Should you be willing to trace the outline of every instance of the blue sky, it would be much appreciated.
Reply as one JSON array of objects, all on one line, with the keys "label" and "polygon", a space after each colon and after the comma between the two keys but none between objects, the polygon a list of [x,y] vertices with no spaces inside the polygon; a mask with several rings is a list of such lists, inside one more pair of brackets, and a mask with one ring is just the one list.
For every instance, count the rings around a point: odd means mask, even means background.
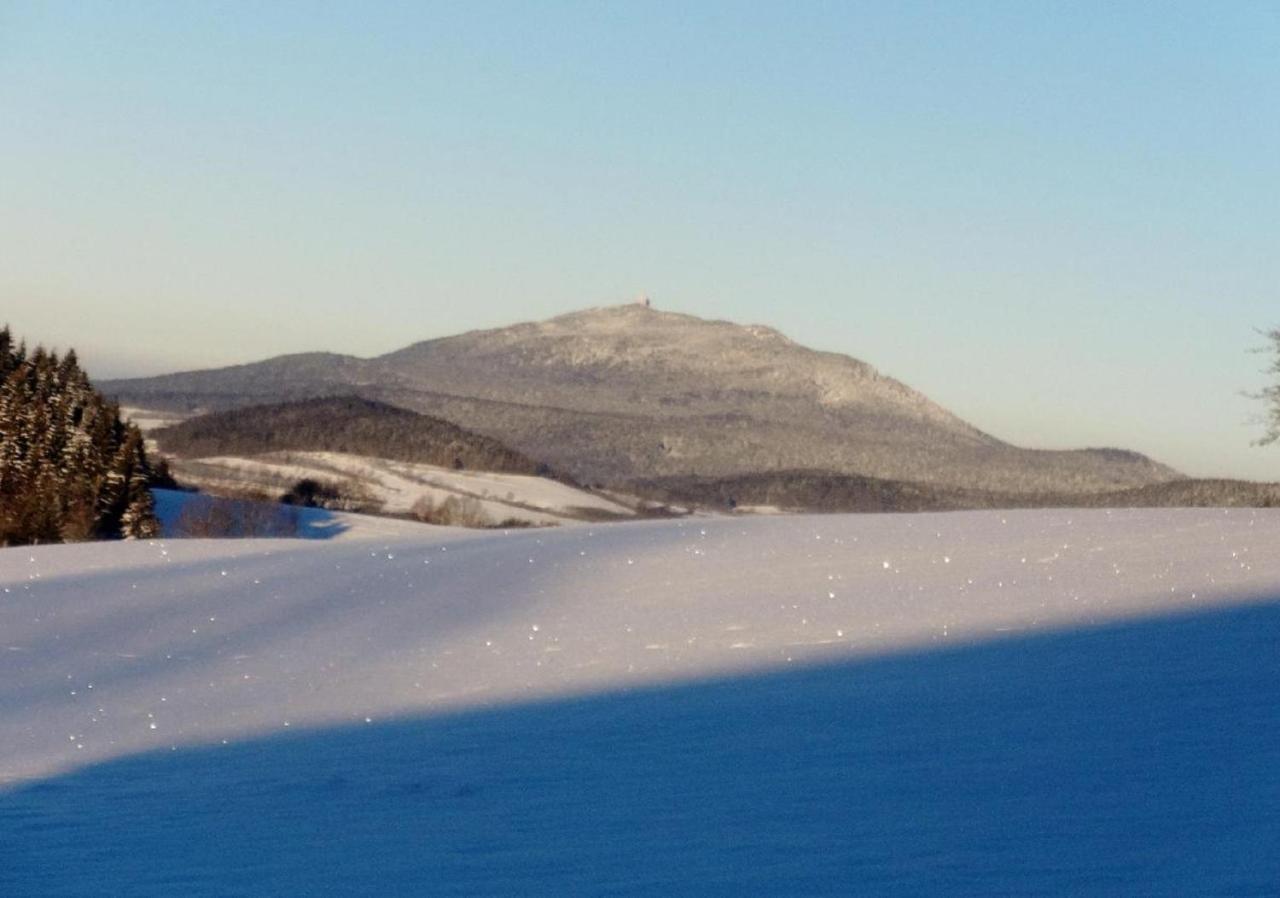
[{"label": "blue sky", "polygon": [[1253,448],[1255,404],[1239,394],[1264,382],[1254,329],[1280,323],[1280,3],[944,3],[610,4],[0,3],[0,316],[32,340],[77,348],[101,376],[223,364],[313,348],[374,355],[420,339],[622,301],[644,289],[660,308],[775,326],[801,342],[862,357],[998,436],[1031,446],[1117,445],[1141,450],[1193,474],[1280,478],[1280,449]]}]

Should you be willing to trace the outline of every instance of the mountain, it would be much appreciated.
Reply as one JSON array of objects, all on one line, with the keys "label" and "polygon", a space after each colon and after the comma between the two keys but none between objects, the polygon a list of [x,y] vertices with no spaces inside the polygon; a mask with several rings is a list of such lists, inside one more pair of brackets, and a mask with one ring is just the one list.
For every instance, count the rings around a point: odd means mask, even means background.
[{"label": "mountain", "polygon": [[954,487],[1020,492],[1096,491],[1134,487],[1174,479],[1178,473],[1137,453],[1113,449],[1054,451],[1022,449],[985,434],[909,387],[848,356],[805,348],[768,327],[705,320],[635,304],[586,310],[543,321],[425,341],[374,359],[317,353],[279,357],[255,364],[106,383],[105,388],[125,405],[186,413],[351,393],[442,418],[494,438],[583,482],[621,485],[634,479],[686,475],[721,477],[763,471],[810,469]]}]

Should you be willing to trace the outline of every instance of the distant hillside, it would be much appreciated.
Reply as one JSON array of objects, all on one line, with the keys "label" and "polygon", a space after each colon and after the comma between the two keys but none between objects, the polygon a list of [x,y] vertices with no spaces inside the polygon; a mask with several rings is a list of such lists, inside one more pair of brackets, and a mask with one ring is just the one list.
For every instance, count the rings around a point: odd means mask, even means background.
[{"label": "distant hillside", "polygon": [[684,476],[632,481],[626,487],[631,493],[648,500],[720,511],[751,507],[771,507],[786,511],[829,512],[911,512],[984,507],[982,493],[947,489],[921,484],[820,471],[792,470],[738,475],[722,478]]},{"label": "distant hillside", "polygon": [[165,452],[187,458],[236,455],[251,456],[286,450],[338,452],[453,468],[520,474],[547,474],[548,468],[494,439],[473,433],[444,420],[358,397],[350,396],[315,399],[205,414],[151,433]]},{"label": "distant hillside", "polygon": [[439,417],[498,440],[528,457],[543,460],[583,482],[615,486],[634,479],[689,475],[727,477],[766,471],[805,469],[946,487],[1019,493],[1090,492],[1138,487],[1179,478],[1178,473],[1137,453],[1115,450],[1040,451],[1013,446],[975,428],[913,389],[848,356],[805,348],[766,326],[735,324],[631,305],[587,310],[537,322],[429,340],[372,360],[320,353],[281,357],[250,365],[109,383],[105,388],[125,404],[154,410],[203,411],[349,393]]},{"label": "distant hillside", "polygon": [[1109,493],[1076,497],[1073,505],[1080,507],[1122,507],[1145,508],[1170,507],[1280,507],[1280,483],[1265,483],[1220,479],[1184,479],[1154,485]]},{"label": "distant hillside", "polygon": [[817,512],[905,512],[1013,508],[1090,507],[1096,508],[1191,507],[1280,507],[1280,484],[1224,480],[1179,480],[1126,490],[1085,493],[1018,493],[956,489],[820,471],[791,470],[712,478],[688,476],[632,481],[627,489],[646,499],[713,510],[760,507]]}]

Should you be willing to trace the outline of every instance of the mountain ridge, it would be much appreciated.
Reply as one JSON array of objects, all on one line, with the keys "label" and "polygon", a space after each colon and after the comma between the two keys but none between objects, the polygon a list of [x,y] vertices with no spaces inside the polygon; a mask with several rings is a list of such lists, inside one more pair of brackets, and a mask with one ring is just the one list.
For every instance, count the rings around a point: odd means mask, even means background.
[{"label": "mountain ridge", "polygon": [[501,441],[584,482],[618,485],[633,479],[675,475],[728,476],[762,471],[807,468],[949,486],[1018,492],[1105,491],[1176,479],[1175,471],[1130,450],[1039,450],[1016,447],[980,430],[922,394],[858,358],[799,345],[772,327],[708,320],[635,304],[584,309],[550,318],[416,342],[368,360],[338,353],[299,353],[239,366],[105,383],[105,388],[128,405],[194,412],[351,393],[435,416]]}]

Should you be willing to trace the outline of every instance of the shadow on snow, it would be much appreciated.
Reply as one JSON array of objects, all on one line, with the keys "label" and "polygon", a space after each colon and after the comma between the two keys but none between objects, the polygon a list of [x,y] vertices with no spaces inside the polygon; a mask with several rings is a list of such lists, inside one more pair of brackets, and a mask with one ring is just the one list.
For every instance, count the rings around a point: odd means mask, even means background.
[{"label": "shadow on snow", "polygon": [[182,748],[116,760],[0,792],[0,895],[51,895],[806,894],[1278,894],[1280,880],[1280,605],[1274,602],[812,668],[256,738],[229,746]]},{"label": "shadow on snow", "polygon": [[332,511],[326,509],[286,505],[262,500],[229,498],[205,494],[155,488],[153,493],[163,538],[211,536],[220,538],[283,537],[316,540],[333,539],[349,530],[349,524]]}]

